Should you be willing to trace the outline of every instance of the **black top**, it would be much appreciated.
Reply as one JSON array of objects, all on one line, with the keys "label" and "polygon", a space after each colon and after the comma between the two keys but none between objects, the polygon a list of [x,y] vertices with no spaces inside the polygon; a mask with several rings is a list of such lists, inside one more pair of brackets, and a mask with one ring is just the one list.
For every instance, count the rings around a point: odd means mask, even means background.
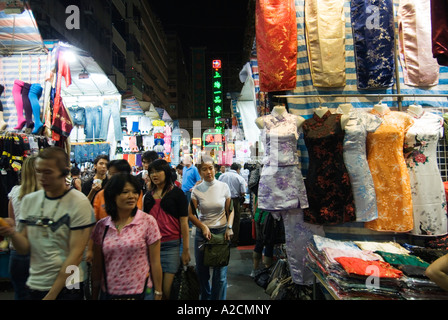
[{"label": "black top", "polygon": [[[92,176],[92,178],[82,183],[81,191],[82,191],[87,197],[90,192],[92,188],[94,178]],[[104,189],[104,187],[108,180],[108,179],[107,175],[106,178],[102,180],[102,189]],[[96,194],[95,195],[96,197]],[[93,198],[94,200],[94,197]]]},{"label": "black top", "polygon": [[[165,194],[160,203],[162,209],[167,213],[178,219],[181,217],[185,217],[188,216],[188,204],[187,199],[184,193],[181,189],[174,185],[173,188]],[[147,191],[144,197],[143,206],[143,212],[149,213],[155,202],[151,191]]]}]

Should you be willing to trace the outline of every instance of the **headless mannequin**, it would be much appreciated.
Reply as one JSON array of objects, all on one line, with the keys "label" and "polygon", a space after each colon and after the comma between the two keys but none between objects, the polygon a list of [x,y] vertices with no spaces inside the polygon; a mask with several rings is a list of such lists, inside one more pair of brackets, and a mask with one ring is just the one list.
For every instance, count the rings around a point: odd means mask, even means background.
[{"label": "headless mannequin", "polygon": [[[280,105],[274,107],[271,113],[274,117],[287,113],[287,111],[285,107]],[[264,124],[263,115],[255,120],[255,122],[258,128],[262,129],[264,128]],[[295,115],[297,118],[297,126],[298,128],[302,125],[305,120],[303,117],[296,115]]]},{"label": "headless mannequin", "polygon": [[424,112],[422,106],[420,105],[413,104],[408,107],[408,112],[409,112],[415,117],[420,117],[423,113]]},{"label": "headless mannequin", "polygon": [[[326,114],[329,109],[326,107],[319,107],[313,112],[320,118],[321,118]],[[346,125],[349,120],[349,115],[344,112],[344,113],[341,118],[341,127],[344,131]],[[350,105],[349,105],[350,107],[352,106]],[[348,111],[350,110],[349,108]]]},{"label": "headless mannequin", "polygon": [[375,110],[381,114],[384,114],[388,109],[389,111],[389,107],[385,104],[382,104],[381,101],[379,104],[375,104],[373,108]]}]

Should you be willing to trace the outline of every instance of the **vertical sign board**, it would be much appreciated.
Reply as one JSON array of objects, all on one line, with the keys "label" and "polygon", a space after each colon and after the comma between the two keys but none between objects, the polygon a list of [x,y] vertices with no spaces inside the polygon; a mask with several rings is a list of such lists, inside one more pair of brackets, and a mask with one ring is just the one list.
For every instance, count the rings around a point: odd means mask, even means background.
[{"label": "vertical sign board", "polygon": [[222,67],[221,60],[213,60],[212,64],[213,70],[212,74],[213,74],[212,84],[213,92],[213,110],[214,126],[217,133],[224,134],[224,123],[221,121],[223,113],[223,106],[222,83],[222,74],[221,69]]}]

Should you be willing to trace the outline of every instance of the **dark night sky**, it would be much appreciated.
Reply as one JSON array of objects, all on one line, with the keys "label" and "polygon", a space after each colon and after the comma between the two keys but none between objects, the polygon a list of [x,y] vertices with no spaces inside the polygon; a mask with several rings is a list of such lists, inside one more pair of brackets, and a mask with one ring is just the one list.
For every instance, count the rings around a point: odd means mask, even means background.
[{"label": "dark night sky", "polygon": [[190,1],[180,0],[148,0],[155,13],[161,20],[166,30],[177,30],[184,46],[187,49],[192,46],[206,46],[209,51],[242,51],[248,5],[248,0],[194,0]]}]

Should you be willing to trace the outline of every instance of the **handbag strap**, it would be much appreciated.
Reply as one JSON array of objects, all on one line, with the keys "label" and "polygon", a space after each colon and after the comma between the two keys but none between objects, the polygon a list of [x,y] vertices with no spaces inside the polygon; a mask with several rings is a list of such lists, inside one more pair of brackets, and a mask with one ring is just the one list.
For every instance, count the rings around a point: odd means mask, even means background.
[{"label": "handbag strap", "polygon": [[190,201],[190,206],[192,210],[193,215],[197,217],[198,218],[197,212],[194,204],[193,201]]},{"label": "handbag strap", "polygon": [[[101,245],[101,249],[103,261],[102,265],[103,269],[104,284],[105,286],[106,294],[109,294],[107,283],[107,278],[105,262],[103,250],[103,245],[105,237],[108,231],[109,227],[110,226],[106,225],[105,228],[102,239]],[[145,284],[143,291],[143,294],[146,290],[150,275],[148,270],[148,276],[146,277]],[[150,263],[149,261],[149,257],[148,250],[147,251],[148,264]]]}]

